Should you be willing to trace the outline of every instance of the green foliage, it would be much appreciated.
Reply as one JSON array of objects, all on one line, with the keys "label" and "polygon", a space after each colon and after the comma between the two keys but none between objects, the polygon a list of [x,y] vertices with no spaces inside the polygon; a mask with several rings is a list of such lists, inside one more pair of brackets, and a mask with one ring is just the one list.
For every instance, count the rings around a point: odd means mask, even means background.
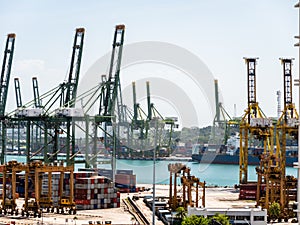
[{"label": "green foliage", "polygon": [[191,215],[192,216],[188,216],[184,218],[181,224],[184,225],[209,225],[210,220],[201,216]]},{"label": "green foliage", "polygon": [[222,214],[218,214],[218,212],[216,215],[211,218],[223,225],[230,225],[229,219],[226,215]]},{"label": "green foliage", "polygon": [[181,142],[186,143],[191,142],[195,144],[196,143],[202,143],[200,144],[208,143],[211,133],[211,126],[207,126],[209,127],[200,128],[196,127],[187,128],[185,127],[180,131],[174,131],[173,134],[172,138],[175,139],[180,139]]},{"label": "green foliage", "polygon": [[187,212],[186,211],[184,207],[179,207],[176,209],[177,215],[176,213],[176,217],[182,220],[185,216],[186,217]]},{"label": "green foliage", "polygon": [[[222,214],[216,214],[216,215],[209,219],[202,216],[198,216],[194,215],[184,217],[182,222],[181,225],[210,225],[218,223],[222,225],[230,225],[229,219],[226,215]],[[216,222],[214,222],[215,220]]]},{"label": "green foliage", "polygon": [[270,219],[275,220],[279,218],[281,212],[280,208],[280,204],[277,202],[273,202],[269,207],[268,214],[270,218]]}]

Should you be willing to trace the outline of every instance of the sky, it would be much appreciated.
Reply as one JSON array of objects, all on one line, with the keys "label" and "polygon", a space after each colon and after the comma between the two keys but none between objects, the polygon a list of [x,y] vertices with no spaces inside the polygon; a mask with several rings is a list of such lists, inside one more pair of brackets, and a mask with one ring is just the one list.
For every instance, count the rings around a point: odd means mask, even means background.
[{"label": "sky", "polygon": [[[5,41],[7,33],[16,33],[16,41],[14,59],[10,82],[7,111],[11,110],[16,107],[13,83],[14,76],[20,78],[23,103],[32,99],[31,77],[37,76],[41,93],[51,89],[66,79],[71,57],[71,48],[76,27],[82,27],[86,29],[81,71],[81,78],[99,58],[111,50],[112,39],[115,25],[120,24],[126,24],[125,45],[146,41],[165,42],[184,48],[198,57],[208,68],[218,81],[224,107],[231,116],[241,116],[247,106],[247,85],[246,66],[242,57],[259,57],[257,65],[257,100],[262,110],[268,117],[277,116],[277,90],[283,91],[283,74],[279,58],[295,58],[293,69],[293,78],[298,78],[298,49],[293,45],[298,41],[293,37],[299,33],[299,26],[298,9],[293,8],[297,1],[277,0],[229,0],[225,1],[219,0],[181,1],[177,0],[155,1],[111,1],[89,0],[84,1],[58,0],[46,0],[42,1],[26,0],[0,0],[0,57],[2,61]],[[203,126],[211,123],[214,114],[205,101],[205,94],[191,91],[189,95],[196,110],[210,113],[201,115],[199,125]],[[121,82],[129,84],[141,74],[142,79],[147,79],[147,75],[151,69],[149,65],[126,68],[122,71],[126,76],[121,77]],[[160,65],[153,72],[170,79],[171,73],[175,74],[172,82],[180,87],[184,82],[173,68],[169,69]],[[157,98],[157,106],[165,115],[168,111],[176,114],[178,106],[164,108],[167,102]],[[298,90],[293,88],[293,99],[298,108]],[[140,91],[146,87],[140,86],[136,88]],[[182,89],[189,89],[182,85]]]}]

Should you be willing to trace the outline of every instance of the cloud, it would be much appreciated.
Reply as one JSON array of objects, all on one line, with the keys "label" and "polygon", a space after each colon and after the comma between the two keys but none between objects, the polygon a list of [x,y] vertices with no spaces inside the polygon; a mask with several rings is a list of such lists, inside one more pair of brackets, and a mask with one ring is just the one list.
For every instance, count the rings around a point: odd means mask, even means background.
[{"label": "cloud", "polygon": [[19,60],[14,62],[14,69],[15,73],[30,74],[35,74],[41,72],[45,70],[45,63],[43,60],[37,59],[28,59],[24,60]]}]

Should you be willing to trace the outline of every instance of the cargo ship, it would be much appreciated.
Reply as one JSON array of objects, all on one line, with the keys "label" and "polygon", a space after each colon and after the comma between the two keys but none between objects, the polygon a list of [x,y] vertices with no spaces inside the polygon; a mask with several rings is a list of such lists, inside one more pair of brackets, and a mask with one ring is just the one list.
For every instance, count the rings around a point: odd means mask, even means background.
[{"label": "cargo ship", "polygon": [[[216,164],[224,164],[239,165],[239,136],[234,136],[229,139],[226,145],[217,145],[213,144],[203,145],[197,144],[193,145],[192,152],[192,161],[201,163]],[[248,165],[259,165],[259,157],[263,152],[263,147],[248,147]],[[298,161],[298,146],[297,145],[293,146],[286,146],[286,166],[292,167],[294,163]]]}]

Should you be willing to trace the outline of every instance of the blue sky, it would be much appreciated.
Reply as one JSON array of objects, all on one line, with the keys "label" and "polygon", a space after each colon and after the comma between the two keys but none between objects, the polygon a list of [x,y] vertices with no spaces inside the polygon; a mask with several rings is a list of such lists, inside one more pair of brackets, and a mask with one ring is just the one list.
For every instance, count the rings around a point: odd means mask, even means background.
[{"label": "blue sky", "polygon": [[[293,69],[295,79],[298,75],[298,50],[293,46],[296,41],[293,37],[298,33],[298,10],[293,7],[296,1],[278,0],[232,0],[224,1],[220,0],[180,1],[98,1],[94,0],[80,1],[67,0],[63,1],[46,0],[42,1],[26,0],[12,0],[8,1],[0,0],[0,46],[3,51],[6,35],[11,32],[16,33],[16,45],[9,97],[8,109],[16,106],[12,83],[13,77],[19,77],[24,101],[32,99],[31,82],[31,76],[38,76],[41,92],[48,90],[62,82],[65,78],[68,69],[75,27],[84,27],[86,32],[81,74],[85,73],[96,60],[111,49],[112,38],[115,25],[122,23],[126,25],[125,43],[129,44],[144,41],[161,41],[177,45],[190,51],[199,57],[208,67],[219,82],[226,110],[233,116],[235,103],[237,110],[237,116],[241,115],[247,104],[246,79],[246,68],[242,57],[259,57],[257,68],[257,99],[267,116],[276,116],[277,108],[276,91],[283,89],[282,68],[278,59],[282,57],[291,57],[296,58]],[[294,89],[294,102],[298,102],[298,91]],[[207,124],[211,118],[203,118],[203,125]]]}]

